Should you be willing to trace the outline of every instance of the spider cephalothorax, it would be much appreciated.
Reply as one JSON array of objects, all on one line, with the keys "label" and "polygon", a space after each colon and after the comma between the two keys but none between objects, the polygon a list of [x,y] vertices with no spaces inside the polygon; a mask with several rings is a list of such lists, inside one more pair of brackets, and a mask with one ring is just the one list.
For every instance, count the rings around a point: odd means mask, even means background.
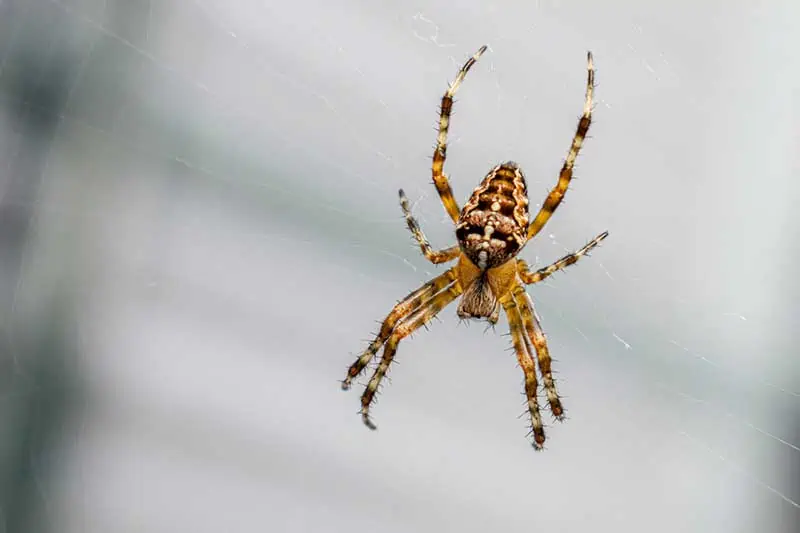
[{"label": "spider cephalothorax", "polygon": [[572,264],[601,242],[608,234],[603,232],[578,251],[534,272],[517,255],[528,241],[539,233],[562,200],[572,177],[573,165],[591,122],[594,72],[591,53],[588,54],[588,75],[584,110],[556,185],[548,195],[533,221],[529,221],[527,190],[524,176],[516,163],[509,161],[493,168],[474,191],[462,210],[459,209],[443,169],[446,156],[446,143],[454,94],[469,70],[486,50],[485,46],[466,62],[442,98],[438,137],[432,165],[433,180],[445,208],[456,226],[457,245],[434,252],[411,212],[405,194],[400,190],[400,200],[407,224],[426,258],[436,264],[458,260],[456,265],[414,291],[396,305],[382,323],[379,333],[362,355],[351,365],[342,386],[345,390],[374,358],[380,348],[384,347],[383,355],[361,398],[361,414],[365,425],[374,429],[369,413],[375,394],[393,359],[400,341],[425,324],[445,307],[461,296],[457,314],[462,318],[486,319],[493,324],[497,322],[501,305],[507,315],[515,352],[524,373],[528,409],[531,417],[534,448],[541,449],[545,440],[538,399],[537,363],[552,414],[560,421],[564,413],[553,379],[550,356],[545,336],[524,285],[540,282],[555,272]]}]

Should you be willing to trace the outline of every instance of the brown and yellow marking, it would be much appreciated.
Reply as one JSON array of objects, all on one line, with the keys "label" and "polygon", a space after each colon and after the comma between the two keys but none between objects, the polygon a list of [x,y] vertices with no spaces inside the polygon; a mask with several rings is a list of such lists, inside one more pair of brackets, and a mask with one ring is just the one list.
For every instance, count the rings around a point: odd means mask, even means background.
[{"label": "brown and yellow marking", "polygon": [[433,157],[432,174],[434,184],[448,214],[454,222],[458,221],[460,210],[451,189],[447,176],[442,172],[446,158],[447,144],[447,137],[454,96],[469,70],[486,50],[488,46],[484,45],[470,58],[465,63],[458,73],[455,79],[449,86],[442,98],[440,112],[437,142]]},{"label": "brown and yellow marking", "polygon": [[529,240],[539,233],[563,199],[573,175],[573,169],[575,161],[591,124],[594,86],[594,68],[591,51],[587,56],[587,67],[588,73],[584,109],[566,159],[562,167],[557,184],[551,191],[527,231],[527,239]]},{"label": "brown and yellow marking", "polygon": [[418,243],[424,256],[430,261],[435,264],[451,261],[459,256],[460,252],[459,246],[455,245],[439,251],[434,251],[418,223],[411,213],[407,197],[401,188],[399,194],[401,206],[406,219],[407,225],[412,234]]},{"label": "brown and yellow marking", "polygon": [[463,252],[479,269],[486,270],[501,265],[517,254],[526,241],[526,231],[528,223],[528,209],[527,190],[524,175],[516,163],[509,161],[493,168],[474,191],[464,207],[456,227],[456,236]]},{"label": "brown and yellow marking", "polygon": [[456,282],[437,294],[410,315],[402,320],[394,329],[386,342],[381,360],[361,397],[361,409],[362,421],[371,429],[377,429],[369,416],[369,410],[374,399],[375,394],[393,359],[399,342],[429,321],[462,293],[460,285]]},{"label": "brown and yellow marking", "polygon": [[470,260],[466,255],[462,254],[456,267],[456,274],[460,285],[465,288],[457,310],[458,316],[463,319],[473,318],[477,319],[486,318],[493,324],[497,322],[499,309],[498,300],[501,296],[507,293],[516,281],[517,271],[515,262],[509,261],[497,267],[486,270],[481,269]]},{"label": "brown and yellow marking", "polygon": [[378,333],[373,341],[358,359],[349,367],[346,378],[342,383],[342,389],[348,390],[352,384],[352,380],[358,376],[368,365],[382,345],[387,341],[398,322],[428,303],[436,294],[456,280],[456,268],[451,268],[411,293],[396,305],[384,320]]},{"label": "brown and yellow marking", "polygon": [[531,351],[529,341],[525,335],[521,313],[512,295],[508,292],[503,299],[502,304],[507,315],[512,338],[512,343],[525,379],[525,390],[529,414],[531,419],[533,439],[532,445],[538,450],[542,450],[545,440],[545,436],[538,401],[537,391],[538,387],[535,364]]},{"label": "brown and yellow marking", "polygon": [[576,252],[567,255],[552,264],[542,268],[534,272],[530,272],[528,265],[524,260],[518,259],[517,261],[520,278],[525,284],[532,284],[537,283],[545,279],[557,271],[565,268],[575,263],[595,247],[609,235],[607,231],[600,234]]},{"label": "brown and yellow marking", "polygon": [[534,346],[542,379],[552,414],[559,420],[563,420],[564,410],[559,398],[552,374],[552,360],[549,353],[546,337],[542,329],[532,301],[525,291],[524,286],[518,285],[513,290],[514,298],[519,307],[525,329]]}]

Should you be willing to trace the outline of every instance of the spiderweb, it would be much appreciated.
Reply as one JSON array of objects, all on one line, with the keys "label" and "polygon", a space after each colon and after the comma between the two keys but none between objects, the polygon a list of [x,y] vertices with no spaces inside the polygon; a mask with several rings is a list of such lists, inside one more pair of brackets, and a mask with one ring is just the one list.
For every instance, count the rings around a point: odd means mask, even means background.
[{"label": "spiderweb", "polygon": [[[449,5],[432,0],[390,5],[361,2],[193,2],[39,0],[0,3],[0,154],[3,231],[3,412],[9,420],[2,491],[0,530],[104,531],[120,522],[151,530],[338,530],[583,530],[593,526],[624,531],[792,531],[800,519],[800,371],[791,336],[800,291],[789,266],[794,256],[793,180],[791,100],[799,75],[787,71],[794,6],[725,11],[644,6],[620,14],[596,6],[538,2]],[[395,195],[403,186],[429,239],[439,248],[452,244],[452,228],[429,181],[437,100],[463,60],[484,42],[491,46],[457,94],[446,167],[460,203],[491,166],[506,157],[522,164],[536,206],[554,182],[582,105],[585,49],[594,51],[598,81],[595,121],[565,203],[523,255],[531,264],[547,265],[607,228],[612,236],[588,258],[530,291],[548,336],[570,420],[547,426],[548,450],[536,455],[525,445],[520,380],[502,320],[494,332],[456,322],[452,308],[402,347],[374,414],[381,431],[371,434],[357,425],[358,393],[340,394],[336,382],[391,303],[442,270],[425,262],[406,233]]]}]

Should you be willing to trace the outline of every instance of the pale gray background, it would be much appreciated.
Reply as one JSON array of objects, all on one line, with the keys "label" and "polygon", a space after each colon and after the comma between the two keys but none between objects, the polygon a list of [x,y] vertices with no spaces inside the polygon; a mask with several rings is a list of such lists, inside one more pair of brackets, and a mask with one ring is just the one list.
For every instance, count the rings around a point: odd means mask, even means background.
[{"label": "pale gray background", "polygon": [[[800,194],[797,2],[509,2],[269,0],[19,0],[0,2],[0,344],[0,532],[439,531],[791,532],[800,523],[800,365],[795,340],[800,298],[797,202]],[[395,191],[403,186],[434,245],[452,244],[452,228],[429,181],[437,102],[459,64],[485,42],[491,49],[469,75],[456,102],[447,170],[461,202],[495,162],[513,158],[525,168],[534,205],[555,181],[583,103],[586,49],[594,51],[598,71],[596,119],[565,203],[523,257],[541,266],[608,228],[612,236],[590,258],[532,291],[549,338],[570,420],[548,427],[548,450],[536,454],[525,439],[522,381],[502,319],[494,333],[480,324],[459,325],[452,306],[426,331],[403,343],[374,415],[380,431],[368,432],[357,417],[359,388],[343,394],[337,382],[395,301],[441,270],[422,259],[402,222]]]}]

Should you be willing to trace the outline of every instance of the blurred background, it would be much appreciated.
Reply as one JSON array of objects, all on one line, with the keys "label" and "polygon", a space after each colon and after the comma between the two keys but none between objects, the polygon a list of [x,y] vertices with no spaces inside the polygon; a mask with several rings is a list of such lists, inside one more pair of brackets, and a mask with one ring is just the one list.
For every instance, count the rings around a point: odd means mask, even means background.
[{"label": "blurred background", "polygon": [[[436,531],[795,532],[800,529],[800,359],[795,338],[800,306],[798,226],[800,82],[797,62],[799,5],[789,2],[443,2],[148,0],[4,0],[0,10],[0,532]],[[597,68],[595,121],[565,203],[522,257],[542,267],[607,229],[612,234],[591,257],[529,291],[543,320],[569,420],[548,425],[547,451],[535,454],[528,442],[521,375],[502,319],[494,332],[481,324],[460,324],[451,305],[430,328],[403,342],[373,414],[380,430],[370,433],[357,415],[361,385],[343,394],[338,382],[396,300],[443,270],[424,261],[405,227],[395,194],[403,186],[435,248],[453,244],[453,229],[429,181],[439,98],[463,61],[485,42],[491,47],[463,84],[455,107],[446,169],[461,203],[494,163],[512,158],[523,166],[535,206],[554,184],[583,105],[586,50],[593,50]]]}]

